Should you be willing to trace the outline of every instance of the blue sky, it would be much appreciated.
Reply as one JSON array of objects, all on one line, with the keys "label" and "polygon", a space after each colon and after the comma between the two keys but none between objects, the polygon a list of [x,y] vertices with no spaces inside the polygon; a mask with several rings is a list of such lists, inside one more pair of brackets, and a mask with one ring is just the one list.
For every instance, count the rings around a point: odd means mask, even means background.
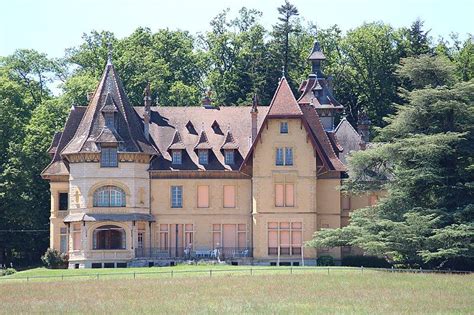
[{"label": "blue sky", "polygon": [[[78,45],[81,41],[81,34],[93,30],[110,30],[119,38],[128,35],[139,26],[150,27],[152,31],[164,28],[189,30],[193,33],[209,30],[209,20],[225,8],[230,8],[234,14],[243,6],[257,9],[263,12],[261,23],[268,27],[276,22],[278,6],[282,4],[284,0],[203,0],[199,1],[185,0],[170,0],[164,1],[154,0],[78,0],[74,1],[46,0],[0,0],[0,55],[4,56],[13,53],[16,48],[32,48],[46,53],[51,57],[61,57],[64,53],[64,49]],[[436,40],[439,36],[448,37],[450,32],[458,32],[464,40],[467,33],[474,34],[474,0],[393,0],[389,1],[361,0],[292,0],[300,12],[300,16],[315,23],[322,28],[337,24],[345,31],[363,23],[381,20],[395,27],[407,26],[418,17],[425,21],[425,28],[432,29],[431,34]]]}]

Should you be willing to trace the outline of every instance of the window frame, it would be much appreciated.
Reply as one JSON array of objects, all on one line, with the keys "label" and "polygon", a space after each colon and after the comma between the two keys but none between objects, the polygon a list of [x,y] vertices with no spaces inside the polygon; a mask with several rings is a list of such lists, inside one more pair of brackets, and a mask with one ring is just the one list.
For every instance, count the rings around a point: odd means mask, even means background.
[{"label": "window frame", "polygon": [[281,121],[280,124],[280,134],[288,134],[289,132],[289,128],[288,121]]},{"label": "window frame", "polygon": [[[68,192],[59,192],[58,195],[58,211],[67,211],[69,206],[69,196]],[[62,197],[66,199],[65,202],[66,202],[66,208],[63,208],[62,206],[63,204],[61,203],[65,201],[64,200],[62,202]],[[66,195],[65,197],[63,196]]]},{"label": "window frame", "polygon": [[[126,207],[126,195],[125,191],[121,188],[117,186],[109,185],[105,185],[107,186],[102,186],[96,189],[93,194],[93,207]],[[120,193],[121,199],[117,199],[116,193]],[[102,192],[104,192],[104,196],[99,196]],[[118,200],[122,201],[119,203],[116,201]],[[111,193],[114,192],[114,194]]]},{"label": "window frame", "polygon": [[228,165],[234,165],[235,163],[235,150],[233,149],[226,149],[225,151],[224,149],[225,164]]},{"label": "window frame", "polygon": [[[170,207],[173,208],[183,208],[183,186],[181,185],[174,185],[170,187]],[[176,198],[175,195],[175,188],[177,193]],[[175,204],[175,197],[176,199],[177,203]],[[179,199],[178,197],[179,195]]]},{"label": "window frame", "polygon": [[294,160],[293,147],[288,147],[284,146],[286,147],[275,147],[275,166],[294,166]]},{"label": "window frame", "polygon": [[105,168],[109,168],[118,167],[118,148],[114,146],[106,146],[108,147],[103,147],[101,148],[100,159],[100,167]]},{"label": "window frame", "polygon": [[[199,149],[198,152],[198,158],[199,164],[204,165],[208,165],[209,163],[209,154],[208,149]],[[205,156],[205,160],[204,158]]]},{"label": "window frame", "polygon": [[[182,165],[182,150],[172,150],[172,155],[171,153],[172,159],[172,165]],[[180,158],[177,158],[178,157]]]}]

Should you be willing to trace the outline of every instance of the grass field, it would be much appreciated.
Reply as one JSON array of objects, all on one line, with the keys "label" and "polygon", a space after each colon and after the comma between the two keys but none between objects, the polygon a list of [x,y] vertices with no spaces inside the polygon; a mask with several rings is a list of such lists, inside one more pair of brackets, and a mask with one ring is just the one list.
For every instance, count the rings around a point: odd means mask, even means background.
[{"label": "grass field", "polygon": [[[474,275],[405,274],[355,269],[325,269],[282,268],[278,270],[261,267],[253,267],[251,276],[247,267],[215,266],[181,266],[166,268],[157,268],[66,270],[35,269],[18,273],[0,281],[0,313],[59,313],[68,312],[102,313],[107,312],[128,313],[133,312],[144,313],[340,313],[444,313],[474,313]],[[59,278],[47,279],[33,277],[54,275]],[[61,274],[78,276],[61,279]],[[25,276],[31,277],[27,283]]]}]

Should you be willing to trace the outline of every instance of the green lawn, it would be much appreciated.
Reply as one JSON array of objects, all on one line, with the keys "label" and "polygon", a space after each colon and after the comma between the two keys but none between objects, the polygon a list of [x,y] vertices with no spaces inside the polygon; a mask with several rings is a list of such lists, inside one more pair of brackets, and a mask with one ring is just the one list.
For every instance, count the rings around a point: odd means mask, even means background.
[{"label": "green lawn", "polygon": [[[142,312],[151,313],[327,313],[474,313],[474,275],[400,274],[369,270],[332,268],[306,269],[295,267],[291,270],[287,268],[276,270],[263,267],[253,267],[252,276],[248,270],[249,266],[240,267],[222,266],[179,266],[164,268],[61,270],[35,269],[18,273],[0,281],[0,313],[25,313],[30,312],[51,313],[72,312],[101,313],[113,311],[120,313]],[[83,277],[47,279],[30,278],[28,282],[23,277],[62,275],[88,275]],[[119,273],[135,273],[135,279],[130,275]],[[186,271],[202,271],[199,273],[191,273]]]}]

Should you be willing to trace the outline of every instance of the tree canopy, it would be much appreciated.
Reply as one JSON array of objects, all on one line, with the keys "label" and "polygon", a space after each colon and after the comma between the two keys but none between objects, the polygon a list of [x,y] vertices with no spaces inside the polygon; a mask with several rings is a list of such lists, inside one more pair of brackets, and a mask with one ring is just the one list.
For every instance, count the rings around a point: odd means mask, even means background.
[{"label": "tree canopy", "polygon": [[[397,221],[385,222],[399,229],[396,235],[408,235],[407,231],[419,223],[429,227],[424,241],[434,244],[430,247],[413,247],[413,253],[398,252],[416,261],[441,260],[456,252],[455,247],[442,248],[435,244],[461,244],[470,227],[462,217],[471,211],[466,201],[469,185],[467,177],[473,169],[466,156],[471,152],[472,82],[474,75],[474,46],[471,36],[464,40],[457,35],[434,42],[420,19],[408,27],[394,28],[382,22],[365,23],[344,33],[337,25],[318,29],[314,21],[307,21],[289,0],[275,9],[279,18],[269,30],[260,23],[262,12],[244,7],[236,15],[225,9],[211,20],[207,32],[192,34],[184,30],[160,29],[153,33],[150,28],[139,27],[130,35],[118,39],[111,31],[93,31],[83,34],[80,44],[67,49],[63,58],[49,58],[46,54],[30,49],[19,49],[10,56],[0,57],[0,258],[34,261],[47,247],[49,206],[48,184],[40,178],[40,172],[49,162],[47,149],[55,132],[60,131],[71,105],[88,105],[88,94],[95,89],[105,66],[109,43],[113,48],[113,62],[122,80],[131,103],[136,106],[142,105],[142,90],[150,82],[154,104],[170,106],[198,106],[207,87],[212,91],[213,102],[221,106],[250,104],[255,92],[261,105],[269,105],[283,69],[293,91],[298,95],[298,85],[310,73],[310,65],[307,59],[315,37],[319,41],[326,57],[323,72],[334,77],[334,96],[344,105],[349,121],[355,125],[360,111],[365,111],[373,123],[373,131],[384,144],[354,156],[351,163],[351,178],[373,176],[372,185],[382,183],[389,176],[396,179],[386,188],[400,198],[380,204],[382,208],[360,210],[355,214],[351,226],[338,232],[342,238],[372,215],[387,219],[382,215],[403,201],[402,197],[424,190],[427,199],[399,208]],[[382,248],[377,237],[366,248]],[[17,232],[21,230],[33,230],[38,232]],[[352,187],[360,189],[353,180]],[[372,228],[379,231],[379,224]],[[428,213],[421,217],[416,213]]]}]

